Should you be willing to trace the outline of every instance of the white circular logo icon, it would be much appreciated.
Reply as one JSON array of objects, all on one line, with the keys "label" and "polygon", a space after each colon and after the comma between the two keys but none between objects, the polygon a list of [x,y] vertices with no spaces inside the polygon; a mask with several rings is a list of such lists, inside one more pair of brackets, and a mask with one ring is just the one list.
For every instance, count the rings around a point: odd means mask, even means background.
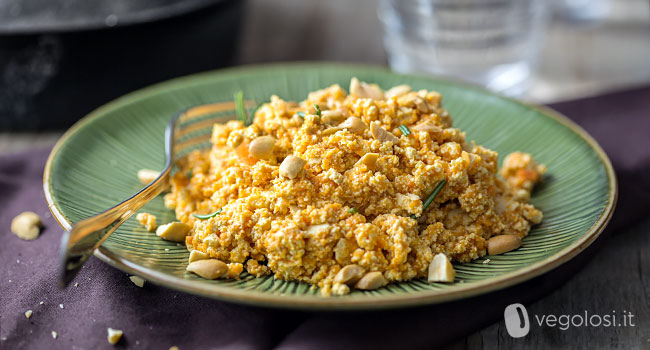
[{"label": "white circular logo icon", "polygon": [[528,314],[526,308],[522,304],[518,303],[514,303],[506,307],[504,312],[504,316],[507,332],[514,338],[518,338],[526,336],[529,332],[530,328],[530,324]]}]

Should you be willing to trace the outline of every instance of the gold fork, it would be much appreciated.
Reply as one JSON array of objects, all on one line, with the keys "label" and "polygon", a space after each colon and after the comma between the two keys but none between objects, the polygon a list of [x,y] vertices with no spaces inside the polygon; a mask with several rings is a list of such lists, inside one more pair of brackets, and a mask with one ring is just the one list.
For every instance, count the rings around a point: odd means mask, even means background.
[{"label": "gold fork", "polygon": [[[204,129],[215,122],[211,120],[202,121],[185,128],[181,128],[181,124],[195,118],[212,113],[234,110],[235,104],[231,102],[205,104],[192,107],[174,116],[167,125],[165,132],[165,148],[166,160],[164,168],[158,177],[135,194],[117,205],[98,214],[78,222],[70,230],[64,232],[61,243],[60,285],[64,287],[73,279],[81,267],[99,246],[123,223],[147,203],[162,192],[167,187],[174,163],[179,154],[179,150],[207,141],[210,137],[210,133],[199,139],[195,138],[179,142],[183,136],[198,130]],[[246,101],[246,105],[250,106],[252,101]]]}]

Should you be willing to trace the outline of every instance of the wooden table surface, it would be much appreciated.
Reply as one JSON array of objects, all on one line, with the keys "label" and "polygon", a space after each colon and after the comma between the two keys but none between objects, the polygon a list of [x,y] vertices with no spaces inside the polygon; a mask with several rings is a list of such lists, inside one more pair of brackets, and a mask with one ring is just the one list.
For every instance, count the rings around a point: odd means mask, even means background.
[{"label": "wooden table surface", "polygon": [[[603,247],[582,271],[553,293],[529,306],[528,311],[531,315],[554,314],[604,314],[626,310],[634,314],[635,327],[575,327],[564,331],[557,328],[532,327],[529,335],[520,339],[511,338],[506,332],[503,320],[450,345],[448,349],[509,349],[514,347],[555,348],[650,348],[650,275],[650,236],[650,219],[632,228],[606,238]],[[577,25],[555,19],[550,23],[544,43],[540,66],[531,90],[523,98],[540,103],[551,103],[650,83],[650,6],[648,0],[616,0],[611,3],[610,14],[602,23]],[[313,60],[362,62],[385,65],[387,61],[382,42],[382,28],[376,14],[376,0],[333,0],[323,1],[249,0],[237,63],[244,64],[280,61]],[[0,133],[0,154],[18,151],[30,148],[51,146],[60,135],[60,131],[32,133]]]}]

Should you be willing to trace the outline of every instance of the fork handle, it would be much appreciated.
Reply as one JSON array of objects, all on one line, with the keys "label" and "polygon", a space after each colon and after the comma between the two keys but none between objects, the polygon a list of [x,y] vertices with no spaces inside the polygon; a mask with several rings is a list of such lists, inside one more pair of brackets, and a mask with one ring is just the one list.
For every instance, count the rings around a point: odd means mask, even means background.
[{"label": "fork handle", "polygon": [[171,172],[171,164],[166,164],[165,169],[157,178],[130,198],[111,208],[94,216],[85,219],[75,224],[70,231],[65,231],[62,237],[61,246],[61,255],[62,259],[59,284],[63,287],[67,286],[94,251],[124,222],[148,202],[162,192],[165,188]]}]

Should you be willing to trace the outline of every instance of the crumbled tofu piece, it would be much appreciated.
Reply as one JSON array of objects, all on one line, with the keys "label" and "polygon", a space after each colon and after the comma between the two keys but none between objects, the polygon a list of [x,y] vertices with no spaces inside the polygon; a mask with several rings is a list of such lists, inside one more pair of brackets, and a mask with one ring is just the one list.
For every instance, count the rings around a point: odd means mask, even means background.
[{"label": "crumbled tofu piece", "polygon": [[176,209],[176,201],[175,194],[173,193],[167,193],[163,198],[164,203],[165,207],[172,210]]},{"label": "crumbled tofu piece", "polygon": [[129,279],[130,279],[132,283],[141,288],[143,288],[144,285],[146,281],[142,278],[134,275],[135,276],[130,276]]},{"label": "crumbled tofu piece", "polygon": [[246,271],[250,274],[256,277],[266,276],[267,275],[271,274],[271,270],[265,265],[261,264],[257,261],[253,259],[249,259],[246,263]]},{"label": "crumbled tofu piece", "polygon": [[41,219],[36,213],[27,211],[20,214],[13,219],[11,223],[11,231],[18,237],[24,240],[34,240],[39,236],[42,225]]},{"label": "crumbled tofu piece", "polygon": [[191,228],[190,226],[184,223],[180,222],[171,222],[171,223],[159,226],[156,231],[156,234],[160,237],[166,240],[177,242],[181,242],[185,241],[185,238],[189,232]]},{"label": "crumbled tofu piece", "polygon": [[107,338],[109,343],[113,345],[116,345],[119,341],[123,335],[123,331],[121,330],[109,328],[107,330],[108,334]]},{"label": "crumbled tofu piece", "polygon": [[[514,152],[509,154],[504,158],[503,165],[500,172],[501,176],[507,181],[513,190],[523,189],[528,192],[530,192],[535,184],[541,181],[543,175],[546,173],[547,169],[545,165],[539,165],[530,154],[519,152]],[[519,198],[524,194],[518,194]]]},{"label": "crumbled tofu piece", "polygon": [[33,313],[33,311],[31,310],[27,310],[25,313],[26,318],[29,318],[27,319],[31,318],[31,317]]},{"label": "crumbled tofu piece", "polygon": [[136,218],[141,225],[145,227],[147,231],[151,232],[155,231],[157,227],[156,216],[152,214],[144,212],[136,214]]},{"label": "crumbled tofu piece", "polygon": [[335,283],[332,288],[332,294],[337,295],[344,295],[349,293],[350,291],[350,289],[348,285],[341,283]]},{"label": "crumbled tofu piece", "polygon": [[455,271],[451,263],[445,254],[439,252],[433,259],[429,266],[428,275],[428,282],[453,282],[455,277]]},{"label": "crumbled tofu piece", "polygon": [[227,278],[232,279],[239,279],[240,274],[243,272],[243,264],[239,263],[229,263],[227,264],[228,268]]}]

